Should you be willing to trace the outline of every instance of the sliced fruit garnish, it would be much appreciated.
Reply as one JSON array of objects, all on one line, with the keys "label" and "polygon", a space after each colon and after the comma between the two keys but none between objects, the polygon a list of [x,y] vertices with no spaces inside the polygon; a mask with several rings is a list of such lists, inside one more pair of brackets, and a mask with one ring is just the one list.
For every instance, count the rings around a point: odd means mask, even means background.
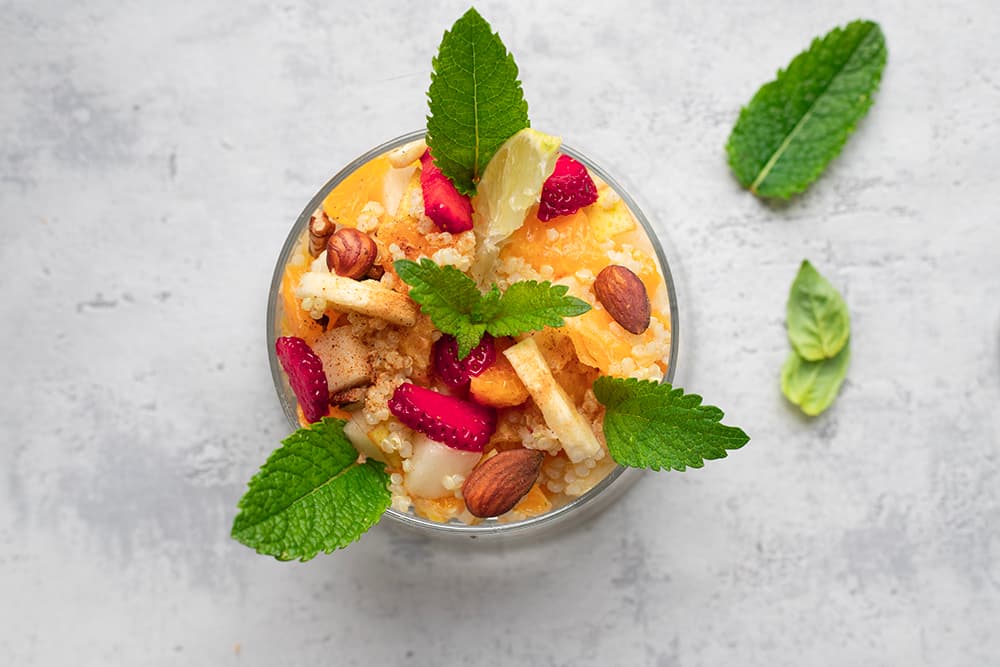
[{"label": "sliced fruit garnish", "polygon": [[552,173],[544,183],[541,193],[538,215],[539,220],[546,221],[559,216],[574,213],[580,209],[597,201],[598,195],[596,186],[585,166],[567,155],[560,155]]},{"label": "sliced fruit garnish", "polygon": [[303,412],[305,419],[310,423],[318,421],[329,413],[329,393],[326,376],[320,359],[303,339],[296,337],[282,337],[277,339],[275,344],[276,354],[289,380],[290,385]]},{"label": "sliced fruit garnish", "polygon": [[434,163],[429,148],[421,158],[421,182],[425,213],[442,231],[457,233],[473,229],[472,208],[469,198],[459,192],[451,182]]},{"label": "sliced fruit garnish", "polygon": [[526,127],[513,135],[499,148],[485,168],[473,201],[473,218],[477,241],[476,258],[472,269],[473,275],[481,285],[489,281],[500,247],[523,223],[528,210],[540,201],[543,185],[555,167],[561,139]]},{"label": "sliced fruit garnish", "polygon": [[496,412],[491,408],[446,395],[409,383],[404,383],[397,388],[388,404],[391,413],[407,426],[424,434],[434,440],[460,450],[481,452],[496,428]]}]

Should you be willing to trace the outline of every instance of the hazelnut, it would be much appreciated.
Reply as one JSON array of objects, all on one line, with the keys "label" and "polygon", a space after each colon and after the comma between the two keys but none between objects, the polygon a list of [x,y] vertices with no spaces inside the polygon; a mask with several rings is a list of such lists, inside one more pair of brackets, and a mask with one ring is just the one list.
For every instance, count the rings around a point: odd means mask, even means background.
[{"label": "hazelnut", "polygon": [[366,275],[372,267],[377,255],[377,247],[373,239],[364,233],[352,228],[342,228],[330,236],[327,245],[327,265],[330,271],[344,277],[359,279]]}]

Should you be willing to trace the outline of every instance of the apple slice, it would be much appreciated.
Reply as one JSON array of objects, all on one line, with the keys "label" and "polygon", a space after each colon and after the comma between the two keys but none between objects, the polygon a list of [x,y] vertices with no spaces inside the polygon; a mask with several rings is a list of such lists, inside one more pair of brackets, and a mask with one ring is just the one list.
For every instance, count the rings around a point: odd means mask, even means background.
[{"label": "apple slice", "polygon": [[565,391],[557,382],[533,338],[526,338],[503,352],[542,413],[546,423],[559,440],[571,462],[576,463],[595,456],[601,447],[587,420],[577,409]]},{"label": "apple slice", "polygon": [[411,495],[429,499],[441,498],[454,493],[443,485],[445,477],[455,475],[467,476],[479,461],[482,456],[481,452],[473,452],[455,449],[418,433],[412,443],[413,454],[409,460],[411,467],[409,471],[404,473],[404,486]]}]

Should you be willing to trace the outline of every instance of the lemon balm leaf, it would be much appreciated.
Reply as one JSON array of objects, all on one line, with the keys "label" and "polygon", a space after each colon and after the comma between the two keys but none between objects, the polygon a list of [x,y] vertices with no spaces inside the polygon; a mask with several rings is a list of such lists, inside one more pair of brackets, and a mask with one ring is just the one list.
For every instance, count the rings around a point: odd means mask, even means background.
[{"label": "lemon balm leaf", "polygon": [[749,436],[740,428],[721,424],[724,413],[718,407],[702,405],[702,398],[695,394],[686,394],[683,389],[647,380],[605,377],[597,378],[593,386],[596,399],[606,407],[603,429],[609,452],[615,461],[621,465],[655,470],[668,469],[683,471],[688,467],[701,468],[706,460],[725,458],[728,450],[738,449],[749,442]]},{"label": "lemon balm leaf", "polygon": [[422,258],[419,263],[409,260],[399,260],[394,263],[394,267],[400,278],[411,287],[409,297],[422,306],[421,310],[430,317],[437,328],[445,333],[458,336],[463,328],[473,323],[473,312],[481,297],[479,290],[471,279],[453,266],[439,266],[430,259]]},{"label": "lemon balm leaf", "polygon": [[394,266],[399,277],[411,287],[409,295],[440,330],[457,338],[459,359],[465,358],[486,332],[494,336],[511,336],[549,326],[556,327],[564,325],[564,318],[582,314],[590,310],[590,305],[581,299],[567,295],[568,288],[563,285],[553,285],[549,282],[523,281],[512,283],[504,293],[494,286],[484,294],[478,291],[472,279],[451,266],[439,266],[425,257],[419,263],[408,260],[396,260]]},{"label": "lemon balm leaf", "polygon": [[817,361],[837,355],[847,342],[850,332],[850,320],[846,304],[840,294],[808,261],[804,260],[791,287],[786,308],[786,318],[789,340],[799,356],[808,361]]},{"label": "lemon balm leaf", "polygon": [[761,197],[787,198],[802,191],[820,175],[827,165],[839,152],[859,121],[871,106],[887,57],[884,35],[876,22],[858,20],[814,40],[809,49],[796,56],[785,70],[778,72],[777,78],[761,87],[747,106],[743,108],[726,146],[730,165],[740,183]]},{"label": "lemon balm leaf", "polygon": [[809,361],[804,359],[793,350],[784,364],[781,374],[781,389],[788,400],[797,405],[807,415],[816,416],[826,410],[834,401],[845,378],[850,359],[850,346],[848,342],[834,357],[817,361]]},{"label": "lemon balm leaf", "polygon": [[491,320],[487,325],[487,331],[494,336],[510,336],[529,331],[540,330],[547,326],[552,327],[560,327],[564,325],[564,318],[582,315],[592,309],[588,303],[578,298],[567,295],[568,287],[564,285],[553,285],[547,281],[539,283],[535,281],[522,281],[511,284],[499,301],[498,306]]},{"label": "lemon balm leaf", "polygon": [[428,97],[430,114],[427,118],[427,140],[436,164],[462,194],[471,195],[475,193],[477,184],[492,156],[509,137],[529,125],[526,103],[518,76],[518,69],[511,54],[486,20],[474,9],[469,9],[444,35],[434,62]]},{"label": "lemon balm leaf", "polygon": [[285,439],[250,482],[248,491],[238,503],[239,511],[232,526],[232,537],[262,554],[274,556],[280,560],[309,560],[321,552],[329,553],[352,543],[376,523],[390,504],[389,477],[382,463],[372,460],[359,464],[359,454],[343,433],[344,420],[325,418],[305,428],[300,429]]}]

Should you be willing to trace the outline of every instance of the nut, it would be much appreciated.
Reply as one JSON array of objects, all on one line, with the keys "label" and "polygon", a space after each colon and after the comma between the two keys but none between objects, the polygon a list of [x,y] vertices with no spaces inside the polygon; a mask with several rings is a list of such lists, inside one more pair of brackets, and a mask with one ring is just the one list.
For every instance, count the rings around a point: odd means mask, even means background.
[{"label": "nut", "polygon": [[363,403],[370,385],[366,385],[343,390],[332,394],[330,398],[330,404],[342,407]]},{"label": "nut", "polygon": [[632,334],[642,334],[649,327],[651,310],[648,294],[642,281],[629,269],[620,265],[609,265],[598,274],[593,285],[597,298],[615,321]]},{"label": "nut", "polygon": [[524,449],[514,449],[501,452],[483,462],[471,472],[462,487],[463,496],[467,507],[473,515],[482,518],[496,517],[510,511],[531,488],[537,480],[544,454],[539,451]]},{"label": "nut", "polygon": [[365,275],[373,265],[377,255],[377,247],[373,239],[364,233],[352,228],[342,228],[329,237],[327,248],[327,265],[330,271],[334,272],[338,275],[354,279],[359,279]]},{"label": "nut", "polygon": [[388,157],[390,164],[395,168],[404,168],[410,165],[420,158],[427,151],[427,145],[424,139],[418,139],[390,151]]},{"label": "nut", "polygon": [[312,257],[318,257],[327,247],[329,237],[334,233],[335,225],[323,210],[319,210],[310,218],[309,227],[309,251]]}]

